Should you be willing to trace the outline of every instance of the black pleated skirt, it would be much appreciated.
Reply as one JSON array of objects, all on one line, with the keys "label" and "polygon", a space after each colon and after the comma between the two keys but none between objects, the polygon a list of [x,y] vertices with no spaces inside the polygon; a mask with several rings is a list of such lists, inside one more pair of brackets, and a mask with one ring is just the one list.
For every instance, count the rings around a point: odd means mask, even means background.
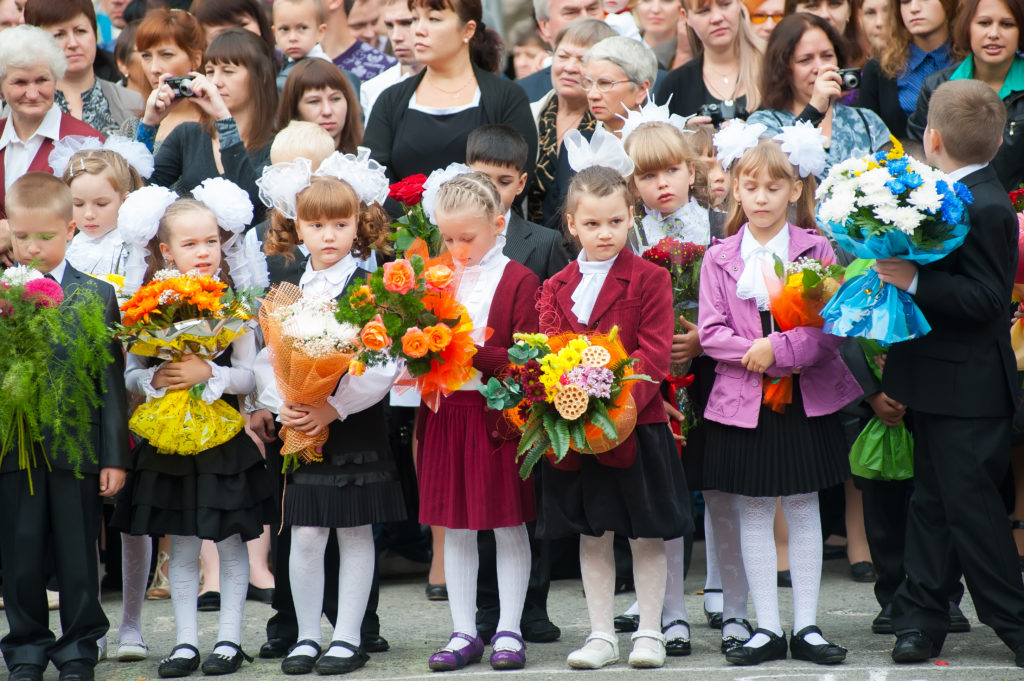
[{"label": "black pleated skirt", "polygon": [[782,496],[814,492],[843,482],[850,477],[848,450],[843,427],[838,414],[810,418],[806,416],[799,387],[799,375],[794,375],[793,402],[780,414],[762,405],[757,428],[740,428],[706,420],[701,424],[706,430],[704,477],[705,488],[748,496]]},{"label": "black pleated skirt", "polygon": [[716,361],[705,355],[701,355],[693,360],[690,368],[695,380],[686,390],[691,401],[691,410],[698,423],[688,431],[686,444],[682,449],[682,463],[688,485],[691,490],[711,489],[706,485],[704,471],[707,443],[707,430],[703,416],[714,382]]},{"label": "black pleated skirt", "polygon": [[637,438],[637,457],[630,468],[616,468],[602,465],[592,456],[581,455],[581,469],[572,471],[555,469],[545,457],[543,473],[540,477],[540,495],[537,533],[539,537],[551,539],[580,534],[599,536],[609,531],[631,538],[675,538],[693,530],[692,505],[677,446],[666,423],[637,425],[631,436]]}]

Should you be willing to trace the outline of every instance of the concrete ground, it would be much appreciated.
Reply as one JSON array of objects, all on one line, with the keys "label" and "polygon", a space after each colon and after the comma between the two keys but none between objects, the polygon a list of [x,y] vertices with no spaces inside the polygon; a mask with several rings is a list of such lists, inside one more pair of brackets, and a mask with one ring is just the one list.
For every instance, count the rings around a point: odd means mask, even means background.
[{"label": "concrete ground", "polygon": [[[747,681],[775,679],[798,679],[804,681],[906,681],[959,680],[998,681],[1024,678],[1024,670],[1014,666],[1011,652],[1003,646],[990,629],[978,623],[972,603],[966,597],[962,608],[973,624],[971,633],[950,635],[939,661],[909,666],[892,664],[889,654],[894,638],[870,634],[870,622],[878,610],[870,585],[853,583],[849,578],[845,560],[825,562],[818,621],[828,637],[851,650],[845,664],[829,668],[788,660],[746,669],[728,665],[718,651],[719,634],[705,626],[701,597],[696,592],[703,584],[703,544],[699,543],[687,587],[687,603],[692,624],[693,655],[683,658],[670,658],[664,669],[636,671],[624,663],[630,646],[627,634],[620,637],[623,662],[590,674],[568,669],[564,657],[584,640],[589,628],[580,580],[554,581],[549,602],[550,618],[563,629],[560,642],[529,645],[527,668],[521,672],[493,672],[485,662],[447,675],[468,678],[511,677],[528,681],[599,675],[605,681],[642,678],[661,679],[683,678],[704,681]],[[391,642],[391,651],[373,656],[367,666],[349,675],[355,681],[377,679],[400,681],[441,678],[427,669],[427,657],[445,642],[451,626],[447,603],[426,601],[423,580],[385,581],[381,593],[380,612],[384,636]],[[95,670],[99,681],[129,681],[157,679],[157,663],[174,645],[174,624],[170,601],[148,601],[144,608],[144,629],[151,652],[149,660],[133,663],[101,662]],[[264,624],[271,613],[270,606],[249,601],[246,606],[243,648],[255,655],[265,636]],[[244,664],[232,681],[284,679],[277,661],[257,659],[254,664]],[[217,613],[199,613],[201,650],[206,655],[217,638]],[[120,611],[120,595],[108,594],[103,602],[111,622],[111,650],[116,649],[116,634]],[[780,590],[784,623],[790,622],[790,590]],[[633,594],[620,594],[616,599],[617,613],[629,606]],[[45,681],[57,681],[57,672],[51,666]],[[60,625],[55,611],[50,619],[55,631]],[[324,641],[329,641],[331,631],[324,620]],[[0,621],[0,635],[6,634],[6,621]]]}]

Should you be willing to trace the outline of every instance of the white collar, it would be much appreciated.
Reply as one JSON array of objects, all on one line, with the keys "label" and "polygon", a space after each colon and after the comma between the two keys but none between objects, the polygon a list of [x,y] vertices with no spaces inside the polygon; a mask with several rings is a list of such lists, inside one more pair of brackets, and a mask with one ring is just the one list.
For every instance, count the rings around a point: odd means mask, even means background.
[{"label": "white collar", "polygon": [[323,59],[328,61],[332,61],[329,55],[325,51],[322,47],[320,43],[314,44],[314,46],[306,56],[306,58],[318,58]]},{"label": "white collar", "polygon": [[740,253],[744,266],[737,283],[737,296],[741,299],[755,299],[759,310],[764,311],[769,310],[769,295],[764,276],[773,273],[774,256],[787,263],[789,256],[789,222],[782,229],[764,245],[760,244],[751,232],[748,226],[744,224],[741,240]]},{"label": "white collar", "polygon": [[581,249],[577,259],[577,263],[581,272],[585,274],[591,274],[606,273],[610,271],[619,254],[617,254],[611,258],[603,261],[592,261],[587,258],[586,251]]},{"label": "white collar", "polygon": [[13,114],[9,115],[0,138],[0,149],[5,148],[12,142],[17,141],[26,143],[34,137],[39,136],[53,140],[59,139],[62,113],[59,107],[55,103],[48,111],[36,129],[28,140],[21,141],[14,129]]},{"label": "white collar", "polygon": [[511,222],[511,218],[512,214],[511,208],[509,208],[504,215],[505,221],[505,227],[502,233],[503,235],[507,235],[508,233],[509,226]]},{"label": "white collar", "polygon": [[67,265],[67,259],[61,261],[58,265],[48,272],[43,274],[50,274],[57,283],[62,284]]},{"label": "white collar", "polygon": [[498,260],[503,257],[503,250],[506,243],[506,238],[504,233],[497,235],[495,246],[486,253],[477,264],[462,268],[464,272],[473,272],[490,269],[493,264]]},{"label": "white collar", "polygon": [[983,163],[981,164],[973,164],[964,166],[953,171],[947,174],[955,181],[959,181],[968,175],[981,169],[990,164],[986,163]]},{"label": "white collar", "polygon": [[748,226],[744,224],[740,254],[745,263],[755,252],[767,252],[775,255],[784,261],[788,261],[789,231],[788,221],[777,234],[764,245],[757,241]]},{"label": "white collar", "polygon": [[325,280],[331,288],[344,286],[351,277],[358,264],[353,255],[349,252],[344,258],[328,268],[321,270],[314,270],[311,257],[307,262],[306,268],[300,279],[300,287],[304,287],[309,284],[318,280]]},{"label": "white collar", "polygon": [[617,259],[619,254],[604,261],[591,261],[587,259],[585,250],[581,250],[576,262],[582,275],[581,281],[571,295],[571,299],[574,303],[571,309],[579,322],[584,325],[589,325],[592,312],[608,274]]},{"label": "white collar", "polygon": [[706,246],[710,244],[710,223],[708,210],[699,205],[695,199],[691,197],[689,201],[668,215],[664,215],[659,211],[653,209],[642,218],[641,223],[645,230],[645,235],[651,238],[655,235],[659,235],[659,240],[665,236],[674,238],[684,241]]}]

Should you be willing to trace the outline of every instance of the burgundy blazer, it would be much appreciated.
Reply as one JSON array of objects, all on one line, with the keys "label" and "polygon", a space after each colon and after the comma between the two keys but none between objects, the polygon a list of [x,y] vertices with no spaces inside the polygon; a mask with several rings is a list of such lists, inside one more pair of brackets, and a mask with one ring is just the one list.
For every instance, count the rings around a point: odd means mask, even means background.
[{"label": "burgundy blazer", "polygon": [[[101,140],[105,140],[104,135],[84,122],[62,112],[59,130],[59,138],[74,135],[89,137],[97,137]],[[46,139],[29,165],[28,172],[41,172],[52,173],[49,161],[49,156],[54,146],[52,140]],[[6,218],[4,207],[6,193],[5,162],[6,146],[0,152],[0,218]],[[8,118],[1,118],[0,123],[0,131],[6,124]]]}]

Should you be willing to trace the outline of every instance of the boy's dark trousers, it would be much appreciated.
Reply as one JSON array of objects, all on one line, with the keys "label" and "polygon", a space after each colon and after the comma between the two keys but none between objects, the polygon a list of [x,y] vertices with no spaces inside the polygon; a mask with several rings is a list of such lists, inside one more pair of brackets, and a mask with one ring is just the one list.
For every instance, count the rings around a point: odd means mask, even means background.
[{"label": "boy's dark trousers", "polygon": [[[45,668],[50,660],[59,668],[72,661],[94,666],[98,656],[97,640],[106,634],[109,624],[99,602],[96,549],[102,510],[97,473],[86,473],[78,480],[72,471],[42,467],[32,470],[34,495],[29,493],[26,471],[0,472],[0,551],[4,556],[3,594],[10,631],[0,642],[7,667],[29,664]],[[50,631],[46,592],[47,573],[42,569],[48,549],[54,552],[56,576],[60,585],[60,615],[62,634],[59,639]]]}]

